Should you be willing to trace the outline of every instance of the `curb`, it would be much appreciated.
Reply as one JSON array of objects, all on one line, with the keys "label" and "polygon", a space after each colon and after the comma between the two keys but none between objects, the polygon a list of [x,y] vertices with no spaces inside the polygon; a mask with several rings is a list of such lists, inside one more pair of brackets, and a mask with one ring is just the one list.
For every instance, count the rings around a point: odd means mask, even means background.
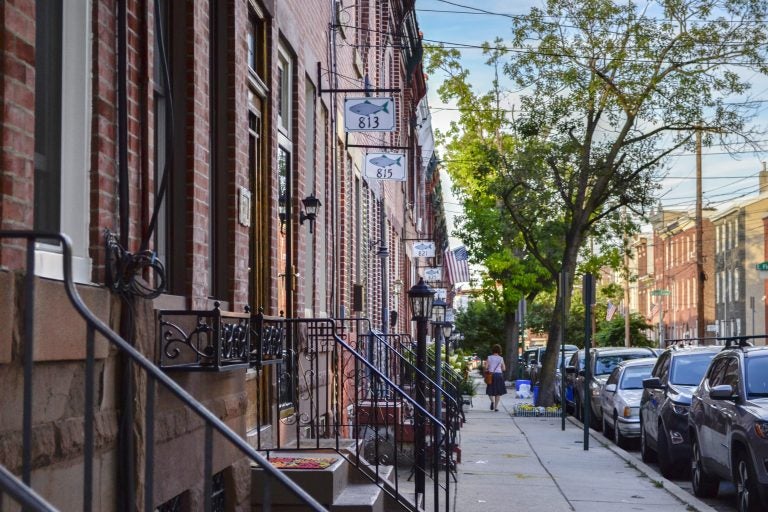
[{"label": "curb", "polygon": [[[718,512],[714,508],[706,504],[690,493],[681,488],[673,482],[665,478],[652,468],[623,449],[615,445],[596,433],[593,429],[589,429],[590,437],[601,445],[614,453],[639,471],[655,481],[660,482],[665,490],[683,503],[698,512]],[[583,429],[584,424],[568,415],[567,420],[573,424]]]}]

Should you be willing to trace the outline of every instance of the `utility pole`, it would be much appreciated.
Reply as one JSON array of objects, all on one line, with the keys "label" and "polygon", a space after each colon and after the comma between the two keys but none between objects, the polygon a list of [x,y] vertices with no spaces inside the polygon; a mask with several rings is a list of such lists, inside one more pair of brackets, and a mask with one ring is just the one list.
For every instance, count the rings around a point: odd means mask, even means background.
[{"label": "utility pole", "polygon": [[704,299],[704,281],[703,256],[703,226],[702,203],[702,134],[701,129],[697,129],[696,134],[696,210],[695,214],[696,232],[695,244],[696,256],[696,275],[697,325],[697,337],[702,338],[705,336]]},{"label": "utility pole", "polygon": [[[623,246],[624,250],[624,307],[625,340],[625,347],[631,347],[630,330],[630,297],[629,282],[630,276],[629,259],[629,240],[625,229],[623,238],[624,240]],[[626,224],[626,204],[623,208],[622,216],[625,224]]]}]

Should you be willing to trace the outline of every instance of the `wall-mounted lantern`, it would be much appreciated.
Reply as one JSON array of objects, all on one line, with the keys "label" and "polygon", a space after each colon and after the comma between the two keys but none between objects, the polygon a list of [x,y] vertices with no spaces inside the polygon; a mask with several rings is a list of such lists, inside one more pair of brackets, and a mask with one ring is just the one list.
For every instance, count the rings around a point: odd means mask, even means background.
[{"label": "wall-mounted lantern", "polygon": [[300,213],[300,224],[303,224],[306,219],[310,222],[309,228],[309,232],[313,234],[313,228],[317,215],[318,208],[321,206],[321,201],[312,194],[301,200],[305,210]]}]

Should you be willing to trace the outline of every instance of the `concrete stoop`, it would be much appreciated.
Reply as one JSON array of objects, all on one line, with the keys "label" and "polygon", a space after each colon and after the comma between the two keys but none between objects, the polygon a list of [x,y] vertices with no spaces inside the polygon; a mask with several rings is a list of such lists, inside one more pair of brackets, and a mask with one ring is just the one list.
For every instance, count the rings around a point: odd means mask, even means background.
[{"label": "concrete stoop", "polygon": [[[326,469],[281,469],[283,473],[299,485],[309,494],[332,512],[386,512],[403,511],[402,505],[395,503],[394,507],[384,491],[363,474],[363,471],[375,476],[376,469],[370,466],[359,468],[352,465],[341,455],[335,452],[279,452],[279,457],[328,458],[337,460]],[[268,491],[271,495],[272,510],[282,512],[305,510],[300,501],[282,484],[274,482]],[[253,512],[261,510],[265,499],[264,472],[258,465],[252,465],[251,471],[252,507]],[[379,466],[379,476],[388,482],[392,468],[385,466]]]}]

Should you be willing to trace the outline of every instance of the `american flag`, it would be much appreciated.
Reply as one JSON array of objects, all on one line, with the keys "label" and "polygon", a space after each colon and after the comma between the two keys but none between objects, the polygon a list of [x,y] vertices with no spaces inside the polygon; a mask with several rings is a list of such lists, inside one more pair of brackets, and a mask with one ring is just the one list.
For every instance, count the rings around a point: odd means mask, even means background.
[{"label": "american flag", "polygon": [[654,303],[649,314],[649,317],[652,318],[658,313],[659,308],[659,304],[657,302],[655,305]]},{"label": "american flag", "polygon": [[618,309],[616,305],[609,301],[608,300],[608,305],[606,315],[606,321],[610,321]]},{"label": "american flag", "polygon": [[453,250],[447,248],[444,253],[445,267],[447,271],[447,278],[450,283],[468,282],[470,280],[468,262],[468,254],[466,249],[463,245]]}]

